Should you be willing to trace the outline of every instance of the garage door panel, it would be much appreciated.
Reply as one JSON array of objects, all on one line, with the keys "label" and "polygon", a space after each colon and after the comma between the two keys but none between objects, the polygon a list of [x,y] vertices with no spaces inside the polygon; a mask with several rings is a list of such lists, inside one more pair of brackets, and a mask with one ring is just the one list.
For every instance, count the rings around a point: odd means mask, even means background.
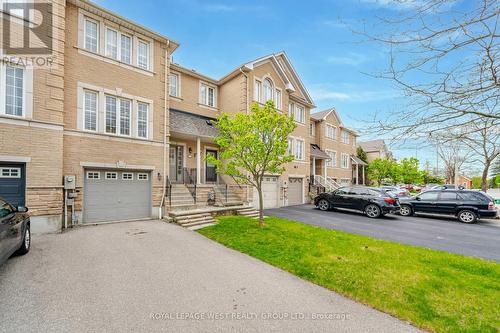
[{"label": "garage door panel", "polygon": [[290,178],[289,180],[288,191],[288,205],[298,205],[303,204],[303,179],[301,178]]},{"label": "garage door panel", "polygon": [[[277,177],[265,177],[262,184],[263,204],[265,209],[278,207],[278,203],[279,199],[278,197],[279,189],[279,183]],[[258,193],[256,189],[254,189],[254,207],[258,209],[259,203],[259,198]]]},{"label": "garage door panel", "polygon": [[26,185],[25,172],[25,164],[14,164],[0,163],[0,197],[1,197],[14,206],[25,206],[25,189]]},{"label": "garage door panel", "polygon": [[[150,177],[146,180],[141,180],[137,179],[137,172],[133,172],[133,180],[123,180],[119,171],[117,179],[90,179],[86,178],[84,192],[84,223],[104,221],[122,220],[146,218],[150,217],[151,211],[151,186]],[[100,170],[100,177],[104,177],[105,173]],[[128,170],[127,173],[132,173]]]}]

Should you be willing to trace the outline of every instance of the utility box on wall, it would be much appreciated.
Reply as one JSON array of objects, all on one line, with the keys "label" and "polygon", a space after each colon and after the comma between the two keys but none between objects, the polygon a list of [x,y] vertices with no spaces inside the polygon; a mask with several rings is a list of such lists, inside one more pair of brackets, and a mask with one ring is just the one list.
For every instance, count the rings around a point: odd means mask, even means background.
[{"label": "utility box on wall", "polygon": [[65,175],[64,178],[64,189],[67,190],[75,190],[76,188],[76,176],[74,175]]}]

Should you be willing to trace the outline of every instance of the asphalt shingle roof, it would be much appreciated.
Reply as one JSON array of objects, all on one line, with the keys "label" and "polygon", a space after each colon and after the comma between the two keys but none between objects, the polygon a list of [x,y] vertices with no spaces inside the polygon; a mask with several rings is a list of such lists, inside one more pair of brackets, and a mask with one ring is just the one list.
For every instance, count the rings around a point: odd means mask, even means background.
[{"label": "asphalt shingle roof", "polygon": [[170,128],[171,132],[186,134],[196,136],[204,137],[208,137],[212,138],[218,136],[218,129],[211,123],[216,119],[201,116],[178,110],[170,109]]}]

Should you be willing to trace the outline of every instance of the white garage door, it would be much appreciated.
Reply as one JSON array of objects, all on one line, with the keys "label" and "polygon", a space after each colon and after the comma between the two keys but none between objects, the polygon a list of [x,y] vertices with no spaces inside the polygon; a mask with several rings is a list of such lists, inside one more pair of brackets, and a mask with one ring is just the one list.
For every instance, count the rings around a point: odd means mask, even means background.
[{"label": "white garage door", "polygon": [[150,172],[134,171],[85,170],[84,193],[84,199],[83,222],[86,223],[149,218],[151,214],[151,181]]},{"label": "white garage door", "polygon": [[303,179],[301,178],[289,178],[288,193],[288,205],[298,205],[303,204]]},{"label": "white garage door", "polygon": [[[264,209],[273,208],[278,208],[279,195],[278,197],[279,191],[279,186],[278,177],[269,177],[265,176],[262,185],[263,199]],[[259,198],[258,193],[256,189],[254,189],[254,200],[253,204],[255,208],[259,208]]]}]

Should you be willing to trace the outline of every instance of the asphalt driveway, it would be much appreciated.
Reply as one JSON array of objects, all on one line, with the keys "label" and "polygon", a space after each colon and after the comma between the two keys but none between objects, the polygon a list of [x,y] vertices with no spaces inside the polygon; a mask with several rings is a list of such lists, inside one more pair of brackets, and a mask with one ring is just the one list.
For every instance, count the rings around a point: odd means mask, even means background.
[{"label": "asphalt driveway", "polygon": [[64,233],[34,237],[32,250],[27,256],[11,258],[0,269],[0,332],[7,332],[162,331],[181,332],[267,332],[271,331],[288,332],[411,332],[417,330],[406,323],[289,274],[248,256],[224,247],[192,231],[158,221],[145,221],[84,227]]},{"label": "asphalt driveway", "polygon": [[481,220],[476,224],[469,225],[457,222],[454,218],[425,216],[404,217],[397,215],[388,215],[379,219],[371,219],[361,214],[344,211],[333,211],[321,212],[312,205],[302,205],[268,210],[265,215],[272,215],[326,228],[340,230],[356,234],[366,235],[374,238],[387,240],[465,255],[477,257],[500,262],[500,222],[491,220]]}]

